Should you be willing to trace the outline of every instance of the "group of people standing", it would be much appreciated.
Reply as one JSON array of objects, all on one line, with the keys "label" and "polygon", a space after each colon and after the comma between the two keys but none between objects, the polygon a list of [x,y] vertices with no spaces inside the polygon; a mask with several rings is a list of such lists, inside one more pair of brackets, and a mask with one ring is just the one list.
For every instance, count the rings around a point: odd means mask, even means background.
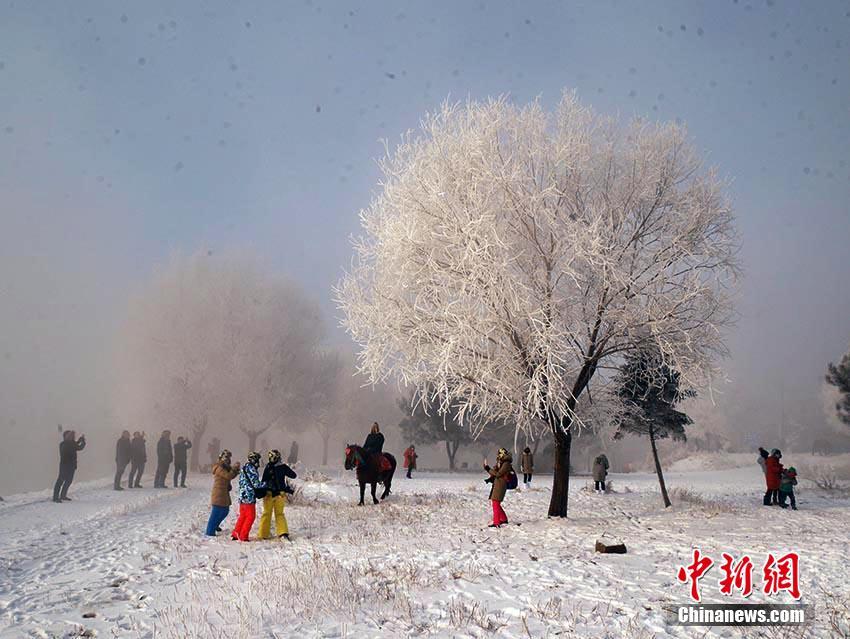
[{"label": "group of people standing", "polygon": [[[147,461],[147,446],[144,432],[135,431],[131,437],[129,430],[123,430],[116,444],[115,462],[116,468],[113,484],[114,490],[119,491],[125,490],[122,485],[125,471],[130,468],[126,488],[142,488],[141,480]],[[188,467],[188,451],[192,446],[191,442],[182,436],[172,445],[170,431],[166,430],[162,434],[157,444],[157,465],[154,484],[155,488],[166,488],[166,480],[171,464],[174,463],[173,487],[186,487],[185,483]],[[58,450],[60,454],[59,474],[54,486],[53,501],[59,503],[72,500],[68,495],[68,491],[76,472],[78,460],[77,455],[87,446],[84,434],[77,438],[75,430],[64,430]]]},{"label": "group of people standing", "polygon": [[[127,488],[141,488],[141,478],[147,462],[147,449],[145,432],[135,431],[131,440],[129,431],[124,430],[116,444],[116,470],[113,487],[117,492],[122,490],[123,475],[129,464],[130,470],[127,484]],[[165,430],[158,441],[156,449],[157,463],[154,480],[154,488],[167,488],[166,481],[171,464],[174,463],[173,487],[186,487],[185,483],[188,467],[188,451],[192,446],[191,441],[181,435],[173,445],[170,430]]]},{"label": "group of people standing", "polygon": [[124,490],[121,486],[123,475],[129,464],[130,468],[128,480],[128,488],[141,488],[140,482],[147,460],[146,444],[144,434],[138,431],[134,432],[131,441],[129,431],[124,430],[116,445],[116,473],[114,479],[114,490]]},{"label": "group of people standing", "polygon": [[206,535],[214,536],[222,530],[221,525],[230,512],[232,481],[238,477],[239,514],[231,535],[232,540],[249,541],[250,532],[256,519],[256,505],[258,500],[262,500],[263,506],[258,533],[258,539],[271,539],[272,518],[275,525],[275,535],[279,538],[290,540],[288,524],[285,515],[286,495],[294,492],[286,479],[295,479],[297,475],[288,464],[284,463],[278,450],[269,451],[266,464],[261,476],[259,470],[262,456],[257,452],[250,452],[244,465],[232,462],[232,453],[228,450],[223,450],[212,470],[213,480],[211,499],[211,510],[206,529]]},{"label": "group of people standing", "polygon": [[767,488],[763,500],[764,506],[772,506],[777,505],[783,508],[788,508],[788,501],[792,510],[797,510],[794,486],[798,483],[796,470],[793,466],[786,468],[781,463],[782,454],[780,450],[775,448],[770,453],[764,448],[760,447],[757,461],[764,474]]}]

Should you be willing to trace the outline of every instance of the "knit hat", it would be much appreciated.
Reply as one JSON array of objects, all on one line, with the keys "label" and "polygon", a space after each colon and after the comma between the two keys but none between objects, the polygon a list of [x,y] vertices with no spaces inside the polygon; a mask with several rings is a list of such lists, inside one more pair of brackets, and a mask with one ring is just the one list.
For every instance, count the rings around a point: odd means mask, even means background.
[{"label": "knit hat", "polygon": [[268,462],[271,464],[275,464],[281,460],[281,454],[279,450],[273,449],[268,452]]},{"label": "knit hat", "polygon": [[232,454],[230,450],[225,449],[220,452],[219,457],[218,456],[219,461],[224,461],[227,459],[232,459]]},{"label": "knit hat", "polygon": [[247,456],[247,461],[252,464],[258,465],[261,459],[260,453],[255,451],[251,451]]}]

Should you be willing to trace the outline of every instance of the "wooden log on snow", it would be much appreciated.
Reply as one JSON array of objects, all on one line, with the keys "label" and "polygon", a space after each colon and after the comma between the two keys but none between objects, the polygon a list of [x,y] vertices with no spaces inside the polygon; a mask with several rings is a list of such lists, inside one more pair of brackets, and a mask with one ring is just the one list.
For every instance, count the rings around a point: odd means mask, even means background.
[{"label": "wooden log on snow", "polygon": [[609,545],[597,540],[595,545],[595,549],[597,553],[616,554],[623,554],[627,553],[626,545],[622,543]]}]

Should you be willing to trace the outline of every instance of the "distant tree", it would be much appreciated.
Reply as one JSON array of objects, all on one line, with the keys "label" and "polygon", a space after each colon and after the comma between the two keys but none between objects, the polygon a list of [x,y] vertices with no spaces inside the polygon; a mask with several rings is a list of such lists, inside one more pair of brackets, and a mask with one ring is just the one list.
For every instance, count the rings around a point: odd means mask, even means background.
[{"label": "distant tree", "polygon": [[415,391],[411,398],[398,400],[399,409],[407,414],[398,424],[406,442],[425,445],[444,443],[450,471],[456,470],[456,456],[460,446],[471,444],[486,444],[498,441],[509,449],[508,438],[512,437],[513,431],[505,422],[482,425],[472,429],[460,421],[458,407],[450,407],[442,414],[439,409],[439,402],[422,400],[418,401]]},{"label": "distant tree", "polygon": [[201,252],[188,256],[176,255],[154,275],[152,282],[132,301],[119,341],[119,414],[129,427],[144,429],[146,423],[188,434],[193,443],[192,466],[196,469],[202,437],[209,431],[238,430],[247,435],[249,449],[256,449],[258,437],[303,413],[310,380],[304,371],[309,371],[322,332],[318,309],[297,286],[286,279],[264,273],[251,259],[232,256],[214,256]]},{"label": "distant tree", "polygon": [[617,421],[618,427],[614,437],[620,439],[625,433],[649,438],[665,508],[671,505],[664,480],[656,443],[658,439],[670,438],[681,441],[686,441],[685,426],[693,423],[686,414],[673,408],[676,404],[686,398],[696,396],[694,391],[680,389],[680,374],[665,363],[660,352],[654,349],[645,348],[626,354],[623,366],[615,377],[617,391],[623,405]]},{"label": "distant tree", "polygon": [[850,351],[848,351],[837,365],[829,363],[826,378],[827,383],[836,387],[840,395],[839,400],[835,406],[838,417],[843,423],[850,425]]},{"label": "distant tree", "polygon": [[346,366],[341,353],[337,351],[330,350],[320,353],[316,360],[313,399],[316,405],[314,416],[316,427],[322,439],[322,466],[327,466],[329,443],[332,433],[337,429],[344,416],[344,410],[350,406],[350,394],[353,384],[351,377],[354,371],[354,366]]},{"label": "distant tree", "polygon": [[442,416],[436,408],[426,409],[426,405],[422,402],[416,402],[415,398],[406,399],[400,398],[398,402],[400,410],[410,413],[400,421],[399,427],[406,442],[410,442],[422,445],[428,445],[444,442],[450,471],[454,471],[456,467],[455,461],[457,452],[461,444],[473,441],[472,433],[458,419],[456,408],[449,408]]}]

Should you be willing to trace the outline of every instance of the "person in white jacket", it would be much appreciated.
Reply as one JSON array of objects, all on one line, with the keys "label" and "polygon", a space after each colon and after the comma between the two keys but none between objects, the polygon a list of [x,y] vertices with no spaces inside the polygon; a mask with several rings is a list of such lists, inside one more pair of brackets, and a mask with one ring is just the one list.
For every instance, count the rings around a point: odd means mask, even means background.
[{"label": "person in white jacket", "polygon": [[[759,456],[757,461],[765,477],[765,481],[767,482],[767,471],[766,462],[769,456],[768,451],[762,447],[759,447]],[[770,491],[766,492],[763,502],[765,506],[766,505],[770,505]]]}]

